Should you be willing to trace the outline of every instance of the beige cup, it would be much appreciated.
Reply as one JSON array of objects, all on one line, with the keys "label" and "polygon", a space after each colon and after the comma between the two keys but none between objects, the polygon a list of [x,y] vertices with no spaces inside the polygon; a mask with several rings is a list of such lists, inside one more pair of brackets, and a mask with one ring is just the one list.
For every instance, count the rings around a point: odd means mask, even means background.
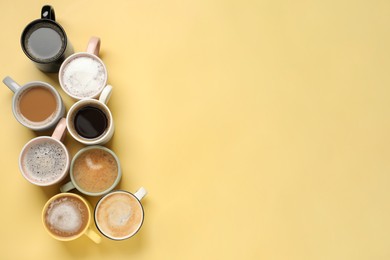
[{"label": "beige cup", "polygon": [[59,182],[65,178],[68,172],[70,163],[70,157],[67,149],[62,142],[66,134],[66,121],[63,117],[58,123],[52,135],[53,136],[41,136],[31,139],[23,148],[19,157],[19,168],[23,176],[31,183],[40,186],[47,186],[55,184]]},{"label": "beige cup", "polygon": [[62,241],[69,241],[77,239],[83,235],[87,235],[94,243],[101,243],[101,237],[96,232],[91,229],[92,210],[90,204],[85,199],[78,195],[73,193],[61,193],[54,196],[47,201],[42,212],[42,217],[43,225],[48,234],[55,239]]},{"label": "beige cup", "polygon": [[106,195],[99,200],[95,208],[94,217],[96,226],[101,233],[108,238],[114,240],[125,240],[135,235],[140,229],[144,220],[144,211],[140,200],[148,193],[145,188],[141,187],[138,191],[133,194],[127,191],[119,190],[111,192]]},{"label": "beige cup", "polygon": [[88,98],[94,98],[98,97],[106,85],[108,76],[106,67],[102,60],[98,56],[100,49],[101,40],[97,37],[91,37],[88,43],[86,52],[81,52],[75,53],[68,57],[62,64],[59,71],[59,81],[62,88],[68,95],[77,100]]}]

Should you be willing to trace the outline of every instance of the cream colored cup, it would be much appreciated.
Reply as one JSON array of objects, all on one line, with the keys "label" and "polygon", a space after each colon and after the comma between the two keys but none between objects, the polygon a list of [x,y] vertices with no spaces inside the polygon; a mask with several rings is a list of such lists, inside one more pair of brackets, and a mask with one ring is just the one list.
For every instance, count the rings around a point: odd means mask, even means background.
[{"label": "cream colored cup", "polygon": [[[67,124],[68,130],[70,134],[73,138],[81,143],[88,145],[92,145],[103,144],[107,143],[112,137],[114,133],[114,122],[112,114],[110,110],[106,104],[107,104],[110,98],[112,91],[112,85],[107,85],[103,90],[98,100],[90,98],[80,100],[73,104],[69,110],[67,116]],[[87,138],[77,131],[76,126],[76,118],[79,111],[87,107],[92,107],[95,109],[97,109],[103,113],[106,119],[106,127],[104,131],[98,136],[93,138]],[[98,120],[92,120],[88,123],[98,123]]]},{"label": "cream colored cup", "polygon": [[43,225],[48,234],[55,239],[61,241],[72,241],[84,235],[88,236],[94,243],[101,243],[101,238],[98,233],[92,230],[91,226],[92,212],[90,204],[83,198],[79,195],[72,193],[61,193],[54,196],[47,201],[42,211],[42,219]]}]

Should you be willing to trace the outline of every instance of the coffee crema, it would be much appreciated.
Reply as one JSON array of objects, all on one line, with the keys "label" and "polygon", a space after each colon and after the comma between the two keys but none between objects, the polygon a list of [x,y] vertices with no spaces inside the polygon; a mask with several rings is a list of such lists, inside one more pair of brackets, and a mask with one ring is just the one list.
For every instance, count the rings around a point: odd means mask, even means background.
[{"label": "coffee crema", "polygon": [[75,96],[81,98],[85,98],[94,96],[102,90],[105,84],[106,79],[107,75],[103,64],[96,58],[88,56],[77,56],[79,57],[72,58],[68,62],[64,67],[60,76],[62,81],[62,86],[66,91]]},{"label": "coffee crema", "polygon": [[61,56],[65,49],[65,36],[61,29],[57,26],[49,22],[40,22],[33,25],[26,33],[23,43],[25,49],[32,58],[38,62],[50,62],[56,59]]},{"label": "coffee crema", "polygon": [[45,184],[51,183],[61,178],[64,173],[67,169],[67,165],[68,161],[67,154],[63,146],[62,146],[57,142],[49,138],[45,138],[40,141],[36,141],[26,147],[22,154],[21,153],[20,163],[22,170],[24,173],[25,177],[36,183]]},{"label": "coffee crema", "polygon": [[97,193],[105,191],[111,187],[115,182],[118,176],[119,172],[118,162],[113,155],[105,150],[97,148],[96,149],[92,148],[85,151],[77,157],[73,163],[72,170],[73,179],[76,185],[80,187],[84,191],[92,193]]},{"label": "coffee crema", "polygon": [[86,204],[78,198],[73,196],[62,196],[50,202],[44,214],[44,223],[47,228],[53,235],[66,238],[76,236],[85,230],[90,218],[89,211]]},{"label": "coffee crema", "polygon": [[33,87],[26,90],[22,93],[19,99],[18,104],[20,112],[25,118],[33,122],[41,122],[47,120],[52,115],[56,112],[57,107],[57,103],[56,98],[52,92],[48,89],[44,87],[38,86],[37,87]]},{"label": "coffee crema", "polygon": [[143,209],[140,202],[130,193],[122,191],[117,191],[109,194],[102,198],[98,203],[95,210],[95,218],[96,224],[101,233],[110,238],[119,240],[129,238],[137,232],[142,225],[144,216]]}]

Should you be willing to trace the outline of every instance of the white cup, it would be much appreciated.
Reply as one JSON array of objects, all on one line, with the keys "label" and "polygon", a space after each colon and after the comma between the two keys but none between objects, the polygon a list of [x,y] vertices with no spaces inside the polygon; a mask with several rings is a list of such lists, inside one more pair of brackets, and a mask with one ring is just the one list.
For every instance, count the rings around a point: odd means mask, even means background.
[{"label": "white cup", "polygon": [[32,130],[37,131],[42,131],[54,128],[57,123],[65,114],[65,108],[61,96],[55,88],[46,82],[36,81],[29,82],[22,86],[21,86],[10,77],[8,76],[3,79],[3,83],[12,91],[14,92],[12,103],[12,109],[14,116],[19,123]]},{"label": "white cup", "polygon": [[75,53],[68,57],[62,64],[59,71],[59,81],[62,88],[68,95],[77,100],[88,98],[94,98],[98,97],[106,85],[108,76],[106,67],[102,60],[98,56],[99,53],[101,40],[97,37],[91,37],[87,46],[86,52],[81,52]]},{"label": "white cup", "polygon": [[88,145],[105,144],[111,139],[114,133],[114,121],[110,110],[106,105],[111,95],[112,88],[109,84],[103,90],[98,100],[90,98],[80,100],[72,105],[67,114],[67,124],[69,133],[73,138],[81,143]]}]

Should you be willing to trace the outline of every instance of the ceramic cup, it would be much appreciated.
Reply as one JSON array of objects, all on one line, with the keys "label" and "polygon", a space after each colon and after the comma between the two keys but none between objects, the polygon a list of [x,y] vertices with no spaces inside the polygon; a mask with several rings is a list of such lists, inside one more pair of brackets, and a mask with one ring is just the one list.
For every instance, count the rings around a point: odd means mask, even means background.
[{"label": "ceramic cup", "polygon": [[142,225],[144,220],[144,212],[141,200],[147,193],[145,188],[141,187],[138,191],[133,194],[127,191],[119,190],[111,192],[101,198],[95,207],[94,216],[96,226],[103,235],[113,240],[124,240],[133,236],[138,232]]},{"label": "ceramic cup", "polygon": [[44,5],[41,10],[41,18],[33,21],[26,26],[23,31],[20,40],[22,49],[28,58],[33,61],[37,68],[45,72],[58,72],[63,61],[73,53],[73,48],[68,39],[64,29],[60,24],[56,22],[54,8],[49,5]]},{"label": "ceramic cup", "polygon": [[8,76],[3,79],[3,83],[12,91],[14,92],[12,103],[12,109],[14,116],[19,123],[32,130],[39,131],[47,130],[53,128],[57,123],[65,114],[65,107],[61,97],[57,90],[49,84],[41,81],[35,81],[29,82],[22,86],[15,82],[11,77]]},{"label": "ceramic cup", "polygon": [[98,100],[89,98],[80,100],[72,105],[67,114],[67,122],[68,130],[72,137],[83,144],[90,145],[105,144],[111,139],[114,133],[114,124],[113,117],[110,110],[106,105],[111,95],[112,89],[111,85],[106,85]]},{"label": "ceramic cup", "polygon": [[68,95],[77,100],[88,98],[94,98],[98,97],[106,85],[108,76],[106,67],[102,60],[98,56],[100,48],[100,38],[96,37],[91,37],[88,44],[86,52],[81,52],[75,53],[67,58],[63,63],[59,71],[59,81],[62,88]]},{"label": "ceramic cup", "polygon": [[103,146],[89,146],[78,151],[71,162],[70,171],[70,175],[71,181],[65,184],[60,188],[61,192],[67,192],[73,189],[76,189],[83,194],[91,196],[99,196],[108,193],[116,187],[121,179],[122,174],[119,159],[113,151]]},{"label": "ceramic cup", "polygon": [[89,203],[85,199],[78,195],[73,193],[61,193],[54,196],[47,201],[42,211],[42,220],[44,228],[51,237],[60,241],[72,241],[86,234],[94,243],[101,243],[101,238],[98,233],[97,233],[91,229],[92,209]]},{"label": "ceramic cup", "polygon": [[52,135],[53,136],[41,136],[31,139],[23,148],[19,157],[19,169],[26,180],[33,184],[40,186],[49,186],[58,183],[64,179],[67,175],[70,163],[70,157],[67,149],[62,142],[66,134],[66,121],[64,117],[59,122]]}]

